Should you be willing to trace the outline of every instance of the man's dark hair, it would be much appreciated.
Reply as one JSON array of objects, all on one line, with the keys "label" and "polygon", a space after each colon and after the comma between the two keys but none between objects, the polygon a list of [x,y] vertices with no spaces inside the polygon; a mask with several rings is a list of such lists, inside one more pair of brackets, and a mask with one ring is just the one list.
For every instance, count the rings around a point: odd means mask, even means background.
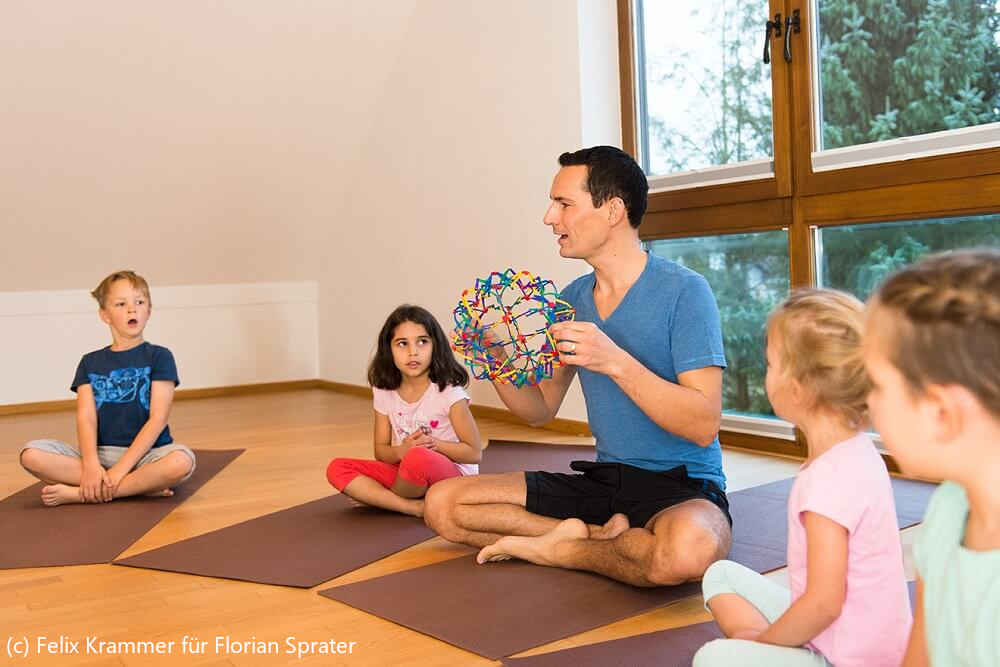
[{"label": "man's dark hair", "polygon": [[368,369],[368,380],[370,385],[377,388],[389,390],[398,389],[402,381],[402,375],[393,360],[391,346],[396,327],[406,321],[423,326],[433,344],[429,374],[430,381],[438,386],[442,392],[449,385],[465,387],[469,382],[468,373],[457,361],[452,353],[448,338],[437,321],[431,313],[420,306],[404,304],[396,308],[388,317],[379,334],[376,350]]},{"label": "man's dark hair", "polygon": [[587,167],[587,178],[583,185],[584,189],[591,194],[593,205],[598,208],[612,198],[618,197],[623,200],[630,225],[634,228],[639,228],[647,205],[648,183],[644,172],[630,155],[613,146],[596,146],[565,153],[559,156],[558,162],[562,167],[583,165]]}]

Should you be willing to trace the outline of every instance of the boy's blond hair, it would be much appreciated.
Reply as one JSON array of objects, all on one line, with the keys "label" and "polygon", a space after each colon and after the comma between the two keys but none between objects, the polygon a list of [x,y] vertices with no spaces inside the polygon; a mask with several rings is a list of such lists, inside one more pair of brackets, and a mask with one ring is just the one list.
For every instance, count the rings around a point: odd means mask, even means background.
[{"label": "boy's blond hair", "polygon": [[823,407],[841,415],[849,426],[860,429],[867,425],[867,396],[870,389],[870,382],[864,367],[862,342],[863,304],[852,295],[828,289],[797,289],[772,312],[766,329],[770,337],[777,333],[782,346],[778,353],[785,379],[797,379],[811,395],[814,407]]},{"label": "boy's blond hair", "polygon": [[989,412],[1000,418],[1000,249],[978,249],[959,251],[925,258],[889,277],[879,288],[870,305],[872,313],[884,313],[891,316],[886,329],[875,335],[889,360],[901,373],[913,394],[920,394],[928,384],[959,384],[971,391]]},{"label": "boy's blond hair", "polygon": [[132,287],[142,292],[146,297],[148,302],[151,304],[149,288],[147,281],[142,277],[130,270],[121,270],[113,273],[104,278],[95,289],[91,292],[91,296],[98,302],[99,306],[103,309],[105,304],[105,300],[110,290],[112,284],[119,280],[128,280]]}]

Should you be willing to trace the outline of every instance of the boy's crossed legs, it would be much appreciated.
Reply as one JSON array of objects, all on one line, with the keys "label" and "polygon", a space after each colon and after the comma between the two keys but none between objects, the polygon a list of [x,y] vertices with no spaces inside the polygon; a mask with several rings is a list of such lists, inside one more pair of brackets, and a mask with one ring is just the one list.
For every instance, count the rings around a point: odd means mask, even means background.
[{"label": "boy's crossed legs", "polygon": [[428,492],[425,507],[425,519],[430,527],[447,539],[483,548],[479,556],[480,562],[508,557],[517,557],[537,564],[591,571],[637,586],[673,585],[700,578],[709,565],[727,555],[730,545],[730,526],[722,510],[713,501],[697,498],[687,499],[657,512],[640,527],[631,527],[625,514],[612,514],[602,526],[594,519],[589,524],[578,518],[557,519],[526,510],[528,488],[524,472],[473,476],[443,481]]},{"label": "boy's crossed legs", "polygon": [[[25,470],[48,485],[41,490],[43,503],[50,506],[85,502],[80,491],[83,466],[80,452],[69,444],[55,440],[43,439],[29,442],[20,452],[20,461]],[[139,495],[173,496],[171,488],[189,479],[194,472],[196,466],[194,453],[184,445],[174,443],[151,449],[121,481],[115,494],[115,498]],[[98,446],[98,455],[101,466],[106,469],[117,463],[128,448],[124,447]]]}]

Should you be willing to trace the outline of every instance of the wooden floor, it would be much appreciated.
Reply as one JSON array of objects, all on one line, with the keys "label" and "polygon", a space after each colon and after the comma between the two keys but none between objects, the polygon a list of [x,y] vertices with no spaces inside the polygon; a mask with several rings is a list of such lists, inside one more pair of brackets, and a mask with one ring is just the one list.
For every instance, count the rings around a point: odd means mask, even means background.
[{"label": "wooden floor", "polygon": [[[171,656],[71,656],[45,659],[32,653],[18,664],[104,665],[199,664],[491,665],[497,663],[315,594],[317,590],[336,584],[357,581],[458,556],[461,552],[438,537],[309,590],[294,589],[108,565],[0,570],[0,663],[7,663],[7,639],[47,637],[56,642],[61,635],[77,642],[96,635],[101,641],[175,641]],[[327,461],[336,456],[371,456],[371,400],[316,389],[259,395],[179,401],[174,406],[170,427],[177,441],[203,449],[246,448],[245,453],[124,553],[131,555],[328,495],[332,492],[324,476]],[[34,481],[16,464],[17,451],[24,442],[41,436],[75,441],[73,414],[65,412],[0,417],[0,498],[27,486]],[[530,651],[527,655],[709,620],[697,597]],[[228,655],[213,651],[215,636],[241,641],[277,641],[283,652],[288,636],[298,641],[356,641],[353,654],[295,659],[295,655]],[[730,491],[794,475],[797,461],[730,450],[723,451]],[[592,440],[490,420],[478,420],[483,437],[581,444]],[[204,656],[180,655],[180,644],[184,636],[210,641]],[[912,532],[904,531],[904,546],[910,575]],[[0,539],[18,539],[0,532]],[[771,575],[781,581],[785,573]]]}]

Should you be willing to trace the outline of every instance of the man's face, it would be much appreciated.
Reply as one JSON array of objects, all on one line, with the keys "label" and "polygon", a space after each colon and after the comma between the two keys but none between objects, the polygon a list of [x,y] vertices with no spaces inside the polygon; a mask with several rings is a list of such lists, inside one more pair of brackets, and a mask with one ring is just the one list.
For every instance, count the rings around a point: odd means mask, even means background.
[{"label": "man's face", "polygon": [[562,167],[555,175],[550,192],[551,203],[543,218],[543,223],[551,227],[554,234],[558,236],[559,251],[561,256],[571,258],[588,259],[596,253],[608,238],[610,228],[608,224],[610,218],[609,211],[610,201],[595,209],[590,193],[584,190],[584,184],[587,178],[587,167],[583,165]]}]

